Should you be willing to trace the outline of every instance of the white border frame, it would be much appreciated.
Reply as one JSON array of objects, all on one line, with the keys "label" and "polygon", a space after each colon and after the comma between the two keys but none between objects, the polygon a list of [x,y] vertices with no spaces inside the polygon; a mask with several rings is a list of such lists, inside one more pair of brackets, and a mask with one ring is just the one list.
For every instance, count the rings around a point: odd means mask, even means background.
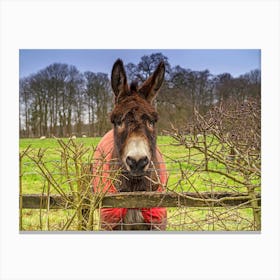
[{"label": "white border frame", "polygon": [[[0,158],[1,168],[0,185],[1,189],[0,198],[1,229],[0,244],[0,279],[161,279],[280,279],[279,266],[279,142],[279,49],[279,4],[278,0],[242,1],[109,1],[31,1],[1,0],[1,93],[0,97],[1,145]],[[19,234],[18,227],[18,50],[26,48],[138,48],[162,48],[217,49],[256,48],[262,50],[262,189],[262,234],[179,234],[162,235],[120,234],[116,235],[86,234]]]}]

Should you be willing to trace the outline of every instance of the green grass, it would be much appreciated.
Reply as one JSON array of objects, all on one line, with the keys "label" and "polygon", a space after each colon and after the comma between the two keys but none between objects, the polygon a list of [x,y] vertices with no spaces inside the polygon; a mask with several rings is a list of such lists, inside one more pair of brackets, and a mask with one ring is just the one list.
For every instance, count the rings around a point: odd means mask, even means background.
[{"label": "green grass", "polygon": [[[210,173],[201,169],[197,171],[197,166],[203,158],[202,154],[193,149],[187,149],[183,146],[178,146],[173,138],[166,136],[159,136],[157,143],[164,157],[169,175],[168,185],[168,189],[179,192],[184,191],[196,192],[209,191],[246,192],[246,188],[227,177],[220,174]],[[168,230],[252,230],[253,218],[252,209],[239,209],[230,212],[224,208],[209,209],[187,208],[168,208]],[[61,182],[61,188],[66,192],[70,191],[68,183],[64,176],[60,174],[60,168],[61,154],[59,145],[57,139],[20,139],[20,145],[19,149],[22,154],[30,145],[30,152],[34,155],[44,151],[44,161],[47,167],[59,182]],[[22,225],[24,230],[60,230],[72,214],[70,210],[51,210],[48,212],[45,210],[37,210],[23,209],[23,223]],[[22,194],[39,194],[46,191],[47,186],[41,176],[38,168],[28,157],[24,156],[22,162]],[[83,157],[84,162],[89,162],[94,149],[100,140],[100,136],[95,138],[78,138],[73,141],[77,144],[80,144],[89,149]],[[219,170],[228,174],[241,181],[243,176],[235,172],[227,170],[221,164],[211,160],[207,166],[212,169]],[[74,221],[69,230],[75,230],[76,222]],[[70,140],[67,139],[61,139],[66,143]],[[56,193],[56,190],[51,189],[51,193]],[[253,183],[260,184],[259,179]]]},{"label": "green grass", "polygon": [[[46,165],[52,172],[56,176],[60,176],[59,165],[61,158],[61,154],[59,145],[57,140],[52,138],[43,140],[37,139],[20,139],[20,145],[19,149],[22,153],[29,145],[31,151],[27,153],[37,155],[40,149],[44,151],[44,161]],[[37,168],[35,163],[31,161],[31,159],[26,156],[23,157],[22,166],[23,181],[22,184],[22,193],[27,194],[42,193],[44,185],[44,181],[41,176],[38,168]],[[82,144],[87,147],[93,147],[97,145],[100,140],[100,136],[95,138],[78,138],[74,141],[78,144]],[[66,138],[61,138],[66,143],[70,140]],[[92,155],[92,149],[89,149],[88,156]],[[63,180],[63,176],[61,176],[61,180]]]}]

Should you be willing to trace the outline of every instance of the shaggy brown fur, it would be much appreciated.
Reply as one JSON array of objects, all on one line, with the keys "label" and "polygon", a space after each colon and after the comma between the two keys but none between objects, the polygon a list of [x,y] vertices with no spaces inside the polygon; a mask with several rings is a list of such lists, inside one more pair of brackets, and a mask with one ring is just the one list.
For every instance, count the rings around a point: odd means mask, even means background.
[{"label": "shaggy brown fur", "polygon": [[[160,63],[152,76],[139,87],[135,81],[128,87],[125,70],[121,60],[117,60],[114,65],[112,71],[111,82],[115,97],[115,106],[111,114],[111,121],[114,126],[114,142],[113,157],[118,159],[112,169],[121,169],[121,174],[119,178],[119,182],[115,186],[119,192],[144,191],[155,191],[159,188],[158,176],[154,170],[158,168],[156,157],[156,130],[155,125],[158,119],[158,115],[152,103],[161,86],[164,79],[164,74],[165,70],[164,63]],[[142,176],[135,176],[127,169],[123,159],[124,151],[129,140],[134,137],[142,138],[148,144],[151,157],[149,163],[149,168],[144,172]],[[128,224],[125,229],[149,229],[148,225],[143,224],[143,217],[140,210],[130,208],[123,222]],[[135,226],[131,224],[136,223]]]}]

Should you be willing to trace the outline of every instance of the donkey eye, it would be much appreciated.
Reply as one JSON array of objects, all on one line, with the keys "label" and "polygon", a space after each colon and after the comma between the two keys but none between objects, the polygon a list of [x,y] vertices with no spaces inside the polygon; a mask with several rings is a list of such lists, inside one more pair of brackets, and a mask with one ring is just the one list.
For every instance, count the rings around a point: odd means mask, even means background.
[{"label": "donkey eye", "polygon": [[115,124],[116,127],[119,128],[123,128],[124,124],[124,122],[122,121],[116,121]]},{"label": "donkey eye", "polygon": [[153,129],[154,127],[154,122],[149,120],[148,119],[147,124],[148,128]]}]

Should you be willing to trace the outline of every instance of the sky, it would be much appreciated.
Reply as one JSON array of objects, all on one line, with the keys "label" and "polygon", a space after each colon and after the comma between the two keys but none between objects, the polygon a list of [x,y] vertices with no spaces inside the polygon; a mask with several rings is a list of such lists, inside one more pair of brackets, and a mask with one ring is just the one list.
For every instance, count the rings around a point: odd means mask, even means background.
[{"label": "sky", "polygon": [[146,49],[114,50],[110,49],[94,50],[90,50],[84,49],[80,50],[62,49],[21,49],[19,52],[19,74],[20,78],[29,76],[53,63],[65,63],[70,65],[74,65],[82,72],[89,71],[96,72],[111,73],[112,66],[116,59],[121,58],[125,64],[132,63],[137,64],[143,55],[149,55],[153,53],[160,52],[167,57],[172,68],[178,65],[184,68],[199,71],[208,69],[211,74],[217,75],[225,72],[230,73],[234,78],[255,69],[261,69],[261,51],[257,49],[229,49],[225,50],[213,49],[209,50],[199,49],[194,50],[186,49]]}]

